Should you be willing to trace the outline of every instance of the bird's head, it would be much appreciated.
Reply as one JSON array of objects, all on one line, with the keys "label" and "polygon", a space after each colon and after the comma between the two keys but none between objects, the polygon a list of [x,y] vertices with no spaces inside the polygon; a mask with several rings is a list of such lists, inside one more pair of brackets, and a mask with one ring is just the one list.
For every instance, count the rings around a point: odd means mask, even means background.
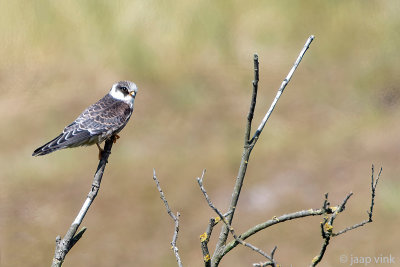
[{"label": "bird's head", "polygon": [[119,81],[113,85],[109,93],[113,98],[123,101],[129,105],[133,105],[134,100],[138,89],[135,83],[128,81]]}]

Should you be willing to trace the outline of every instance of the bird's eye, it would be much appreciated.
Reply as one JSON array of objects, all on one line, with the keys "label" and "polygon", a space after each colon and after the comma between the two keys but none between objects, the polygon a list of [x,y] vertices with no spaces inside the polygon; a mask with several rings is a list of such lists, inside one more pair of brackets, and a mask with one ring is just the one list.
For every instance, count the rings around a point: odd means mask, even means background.
[{"label": "bird's eye", "polygon": [[121,91],[127,94],[128,94],[128,90],[127,87],[120,87]]}]

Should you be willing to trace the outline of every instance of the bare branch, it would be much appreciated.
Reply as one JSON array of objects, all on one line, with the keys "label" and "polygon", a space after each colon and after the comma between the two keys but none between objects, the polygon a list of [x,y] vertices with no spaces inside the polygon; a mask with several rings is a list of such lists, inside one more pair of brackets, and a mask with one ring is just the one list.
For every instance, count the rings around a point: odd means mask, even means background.
[{"label": "bare branch", "polygon": [[263,129],[274,109],[279,99],[287,85],[290,81],[294,73],[301,61],[304,55],[308,49],[311,43],[314,39],[314,35],[311,35],[306,42],[303,48],[295,62],[293,66],[286,77],[283,81],[276,95],[274,100],[259,126],[256,131],[251,141],[251,143],[256,143]]},{"label": "bare branch", "polygon": [[71,247],[73,247],[74,246],[76,242],[78,242],[83,235],[87,229],[86,227],[82,227],[80,231],[79,229],[79,232],[75,234],[76,235],[72,238],[71,243]]},{"label": "bare branch", "polygon": [[[276,224],[282,223],[291,220],[305,217],[314,216],[325,214],[325,211],[322,209],[310,209],[308,210],[304,210],[288,214],[283,215],[278,217],[275,216],[271,219],[265,222],[259,224],[251,228],[239,236],[241,239],[245,240],[258,232]],[[239,244],[240,243],[235,240],[232,241],[226,245],[223,251],[222,256],[224,256]]]},{"label": "bare branch", "polygon": [[109,155],[111,154],[111,150],[116,136],[111,136],[105,143],[104,150],[101,155],[101,158],[98,165],[92,184],[91,188],[83,205],[77,216],[71,225],[63,239],[59,236],[57,236],[56,241],[56,245],[55,252],[52,263],[52,267],[61,266],[64,261],[67,254],[71,249],[79,240],[82,236],[86,229],[87,228],[82,228],[77,234],[77,231],[85,216],[89,208],[96,197],[99,190],[101,182],[105,167],[108,162]]},{"label": "bare branch", "polygon": [[381,167],[377,178],[374,183],[374,165],[372,165],[371,176],[371,202],[370,211],[368,212],[369,216],[369,222],[372,222],[372,217],[374,204],[375,192],[376,188],[382,172],[382,167]]},{"label": "bare branch", "polygon": [[[256,102],[255,99],[257,95],[258,83],[258,56],[254,58],[254,68],[255,78],[253,84],[253,90],[252,99],[249,112],[246,129],[245,136],[244,148],[240,165],[234,188],[232,193],[231,202],[228,210],[233,212],[227,216],[227,222],[231,225],[236,208],[246,172],[251,152],[259,137],[268,119],[272,113],[280,97],[293,75],[297,67],[301,61],[305,53],[314,39],[314,36],[310,36],[304,46],[289,73],[282,83],[272,104],[250,142],[249,140],[252,118]],[[228,237],[229,229],[226,224],[222,228],[219,237],[214,254],[212,258],[212,265],[217,266],[220,262],[226,241]]]},{"label": "bare branch", "polygon": [[[206,267],[210,267],[211,265],[211,260],[208,247],[208,243],[213,229],[215,225],[217,225],[220,220],[220,217],[216,217],[218,218],[211,218],[207,227],[207,230],[201,235],[200,236],[201,246],[203,255],[203,259],[205,266]],[[231,211],[224,214],[222,216],[226,218],[231,212]]]},{"label": "bare branch", "polygon": [[371,185],[371,203],[370,208],[368,212],[368,219],[363,221],[359,223],[346,228],[336,233],[333,232],[333,223],[339,213],[343,212],[346,204],[349,199],[353,193],[349,193],[335,212],[329,218],[325,218],[321,225],[322,236],[325,242],[322,245],[320,253],[315,257],[313,259],[310,266],[316,266],[322,259],[326,251],[326,249],[329,244],[330,238],[340,235],[349,231],[365,225],[366,224],[372,222],[373,206],[374,208],[375,191],[382,172],[382,167],[376,180],[374,178],[374,167],[372,164]]},{"label": "bare branch", "polygon": [[[332,225],[337,216],[340,212],[344,211],[346,203],[353,194],[351,191],[345,198],[342,203],[333,213],[330,217],[325,217],[323,222],[321,222],[321,233],[323,240],[324,238],[324,242],[322,245],[320,252],[317,256],[313,258],[310,266],[316,266],[322,259],[326,251],[327,247],[329,244],[332,234],[333,227]],[[327,203],[327,198],[328,194],[325,195],[325,200],[323,206],[325,206],[326,201]]]},{"label": "bare branch", "polygon": [[172,241],[171,240],[172,249],[174,253],[179,267],[183,267],[181,259],[179,255],[178,247],[176,245],[178,236],[179,228],[179,220],[180,214],[181,213],[177,212],[176,216],[171,210],[168,203],[162,190],[158,179],[156,175],[155,169],[153,169],[153,178],[156,184],[158,190],[160,194],[160,197],[164,203],[164,204],[166,208],[167,212],[174,221],[175,225],[175,229]]},{"label": "bare branch", "polygon": [[[328,201],[328,192],[325,195],[324,203],[321,209],[311,209],[299,211],[277,217],[275,216],[271,219],[267,221],[257,225],[251,228],[245,232],[240,235],[240,238],[244,240],[257,233],[258,232],[276,224],[282,223],[290,220],[297,219],[305,217],[314,216],[319,216],[325,214],[332,214],[339,207],[329,207],[330,203]],[[235,240],[227,244],[222,254],[223,257],[225,255],[239,244],[236,240]]]},{"label": "bare branch", "polygon": [[[263,267],[272,266],[274,267],[276,263],[272,261],[267,261],[269,262],[262,262],[253,264],[253,267]],[[277,247],[276,245],[272,250],[270,254],[272,259],[273,257],[274,259],[274,255],[276,251]],[[277,266],[279,266],[278,264]]]},{"label": "bare branch", "polygon": [[371,185],[371,203],[369,211],[367,211],[368,215],[368,219],[363,221],[362,222],[346,228],[336,233],[331,234],[334,236],[337,236],[342,234],[346,232],[357,228],[363,226],[368,223],[372,222],[372,218],[374,205],[375,195],[376,188],[382,172],[382,167],[381,167],[376,180],[374,178],[374,165],[372,165]]},{"label": "bare branch", "polygon": [[203,259],[205,267],[210,267],[211,265],[211,258],[209,253],[208,244],[213,228],[216,224],[216,220],[213,218],[211,218],[208,225],[206,232],[201,235],[200,236],[201,246],[203,255]]},{"label": "bare branch", "polygon": [[[197,178],[198,183],[203,194],[209,206],[216,212],[219,217],[225,224],[228,228],[235,240],[242,245],[248,247],[254,251],[260,254],[272,262],[273,265],[270,266],[276,266],[276,264],[273,258],[273,256],[269,255],[265,252],[253,245],[247,242],[245,242],[239,237],[236,234],[233,227],[231,226],[224,215],[214,206],[207,193],[206,190],[203,185],[203,178],[205,173],[204,169],[201,178]],[[275,252],[276,248],[272,251]]]},{"label": "bare branch", "polygon": [[258,55],[254,53],[254,79],[252,83],[253,87],[253,91],[252,96],[250,107],[247,120],[248,119],[246,127],[245,139],[245,143],[247,143],[250,141],[250,137],[252,121],[254,116],[254,112],[256,104],[257,93],[258,89],[259,75],[259,64]]},{"label": "bare branch", "polygon": [[330,239],[330,235],[327,235],[325,232],[324,226],[327,225],[328,218],[324,218],[324,220],[325,221],[321,222],[321,233],[324,240],[324,242],[322,245],[319,255],[313,258],[310,266],[316,266],[322,259],[326,251],[327,246],[329,245]]}]

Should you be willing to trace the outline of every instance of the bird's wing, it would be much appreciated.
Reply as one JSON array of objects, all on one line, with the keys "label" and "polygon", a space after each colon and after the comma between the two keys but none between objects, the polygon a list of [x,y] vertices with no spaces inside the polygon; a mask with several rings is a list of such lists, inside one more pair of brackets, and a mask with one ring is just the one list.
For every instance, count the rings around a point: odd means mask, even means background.
[{"label": "bird's wing", "polygon": [[132,110],[129,105],[121,101],[115,99],[108,95],[106,96],[88,108],[70,125],[65,128],[63,132],[67,132],[77,130],[84,132],[86,131],[90,133],[91,136],[102,135],[108,133],[112,133],[120,131],[124,127],[131,116]]},{"label": "bird's wing", "polygon": [[109,95],[107,95],[88,108],[72,123],[66,127],[60,135],[34,151],[33,155],[35,156],[48,154],[56,150],[68,147],[73,147],[92,144],[101,141],[115,133],[119,132],[127,123],[132,113],[132,109],[131,106],[121,101],[114,99]]},{"label": "bird's wing", "polygon": [[77,129],[73,129],[73,130],[61,133],[61,134],[52,140],[40,147],[35,150],[32,155],[35,156],[44,155],[60,149],[73,146],[77,146],[85,144],[91,137],[91,135],[89,131]]}]

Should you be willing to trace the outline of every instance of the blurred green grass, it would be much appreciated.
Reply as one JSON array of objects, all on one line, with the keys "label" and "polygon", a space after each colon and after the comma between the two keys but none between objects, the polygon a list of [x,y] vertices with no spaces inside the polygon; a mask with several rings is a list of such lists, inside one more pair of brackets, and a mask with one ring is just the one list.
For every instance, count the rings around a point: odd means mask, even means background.
[{"label": "blurred green grass", "polygon": [[[323,266],[337,266],[341,254],[378,256],[391,253],[397,257],[399,211],[398,207],[400,134],[399,117],[400,88],[399,84],[400,4],[396,1],[256,1],[252,2],[182,1],[0,1],[0,118],[2,122],[0,162],[0,266],[47,266],[53,254],[55,235],[64,234],[84,199],[97,163],[97,149],[93,147],[67,150],[39,158],[30,157],[34,149],[56,135],[87,106],[101,98],[116,80],[131,79],[140,86],[134,115],[113,150],[99,196],[83,224],[89,228],[84,237],[68,256],[64,266],[177,266],[168,245],[174,228],[160,201],[151,177],[155,167],[172,208],[182,213],[179,247],[186,266],[202,266],[198,237],[205,229],[209,217],[214,215],[202,198],[194,180],[207,167],[206,185],[214,201],[222,209],[227,206],[240,158],[244,126],[251,94],[252,56],[256,51],[260,57],[260,88],[255,120],[256,124],[261,120],[281,82],[308,36],[313,33],[316,38],[281,100],[253,153],[234,225],[239,232],[272,216],[301,209],[320,207],[323,194],[329,190],[332,203],[340,202],[348,191],[356,192],[337,228],[363,220],[369,205],[370,164],[383,165],[384,171],[377,195],[375,220],[373,224],[334,240],[330,246]],[[266,250],[278,245],[277,257],[284,264],[307,265],[320,248],[319,218],[281,225],[250,240]],[[262,259],[240,247],[225,258],[221,266],[245,266]]]}]

